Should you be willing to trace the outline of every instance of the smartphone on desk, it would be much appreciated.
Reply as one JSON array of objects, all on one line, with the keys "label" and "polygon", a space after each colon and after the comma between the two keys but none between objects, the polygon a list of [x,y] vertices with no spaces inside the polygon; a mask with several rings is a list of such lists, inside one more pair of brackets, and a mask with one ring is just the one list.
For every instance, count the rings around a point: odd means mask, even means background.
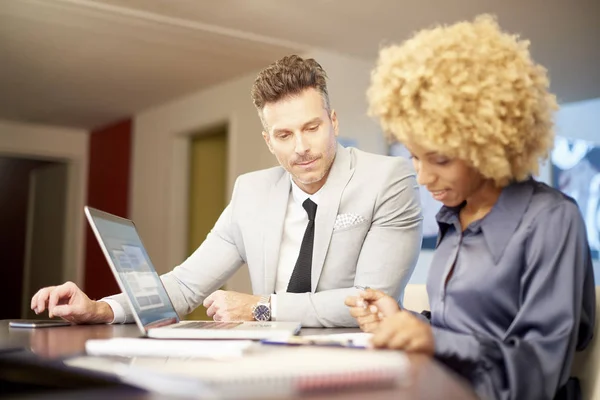
[{"label": "smartphone on desk", "polygon": [[9,327],[14,328],[46,328],[51,327],[70,326],[71,324],[70,322],[62,320],[27,320],[23,319],[21,320],[17,320],[9,321]]}]

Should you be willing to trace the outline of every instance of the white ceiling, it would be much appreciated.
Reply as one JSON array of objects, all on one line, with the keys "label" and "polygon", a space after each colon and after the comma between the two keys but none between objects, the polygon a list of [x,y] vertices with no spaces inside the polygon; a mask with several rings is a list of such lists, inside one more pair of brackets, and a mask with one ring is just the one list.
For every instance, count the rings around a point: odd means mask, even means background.
[{"label": "white ceiling", "polygon": [[230,0],[210,1],[188,0],[0,0],[0,118],[87,128],[98,127],[175,98],[256,70],[286,54],[320,48],[348,54],[374,62],[378,48],[382,43],[402,41],[416,30],[439,22],[449,23],[487,12],[497,13],[502,27],[531,39],[533,56],[550,69],[552,88],[563,102],[600,97],[600,0],[422,0],[418,2],[394,0]]}]

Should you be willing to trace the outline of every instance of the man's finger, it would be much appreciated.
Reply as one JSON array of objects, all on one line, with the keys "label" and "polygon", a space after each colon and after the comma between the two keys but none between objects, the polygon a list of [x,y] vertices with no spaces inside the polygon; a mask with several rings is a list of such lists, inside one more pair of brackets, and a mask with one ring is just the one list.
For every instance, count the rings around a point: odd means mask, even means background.
[{"label": "man's finger", "polygon": [[63,285],[56,287],[50,291],[48,302],[48,309],[51,313],[61,300],[66,299],[71,299],[75,293],[74,292],[75,289],[69,285]]},{"label": "man's finger", "polygon": [[39,289],[32,297],[30,304],[30,308],[34,311],[37,307],[37,299],[39,298],[40,294],[44,289]]},{"label": "man's finger", "polygon": [[211,306],[214,302],[215,293],[212,293],[204,299],[203,304],[204,307],[207,308],[211,307]]},{"label": "man's finger", "polygon": [[221,311],[220,316],[220,321],[225,321],[225,322],[233,320],[232,319],[230,313]]},{"label": "man's finger", "polygon": [[41,313],[46,310],[46,305],[47,303],[50,290],[50,288],[45,288],[40,294],[37,299],[37,302],[35,310],[37,314]]},{"label": "man's finger", "polygon": [[50,286],[41,289],[37,291],[35,295],[32,297],[31,302],[31,309],[35,309],[37,307],[37,303],[40,297],[43,296],[47,296],[48,293],[56,287],[54,286]]},{"label": "man's finger", "polygon": [[209,308],[213,303],[223,296],[224,291],[222,290],[217,290],[206,297],[203,303],[204,308]]},{"label": "man's finger", "polygon": [[219,309],[218,304],[217,304],[213,302],[211,306],[207,308],[207,316],[209,317],[213,317],[217,314]]},{"label": "man's finger", "polygon": [[74,312],[74,307],[71,305],[59,305],[49,309],[50,318],[55,317],[60,317],[62,318],[70,321],[70,319],[69,318],[73,316]]}]

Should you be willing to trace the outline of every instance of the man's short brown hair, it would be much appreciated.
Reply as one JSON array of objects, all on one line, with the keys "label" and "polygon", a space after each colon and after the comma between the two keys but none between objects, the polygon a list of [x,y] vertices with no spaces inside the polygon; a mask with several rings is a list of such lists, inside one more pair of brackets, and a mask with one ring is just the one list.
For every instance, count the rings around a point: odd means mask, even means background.
[{"label": "man's short brown hair", "polygon": [[260,72],[254,82],[251,92],[253,102],[259,113],[267,103],[273,103],[285,98],[297,95],[309,88],[313,88],[319,91],[323,98],[324,105],[329,111],[329,101],[326,83],[327,74],[319,63],[313,59],[304,59],[296,55],[286,56],[272,64]]}]

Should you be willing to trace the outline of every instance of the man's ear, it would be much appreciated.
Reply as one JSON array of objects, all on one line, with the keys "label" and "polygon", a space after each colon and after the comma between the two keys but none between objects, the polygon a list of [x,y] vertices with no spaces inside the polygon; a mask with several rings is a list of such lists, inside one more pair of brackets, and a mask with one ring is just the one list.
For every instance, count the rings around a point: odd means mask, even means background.
[{"label": "man's ear", "polygon": [[334,129],[334,133],[336,137],[339,135],[339,128],[338,123],[337,114],[335,110],[332,110],[330,116],[331,121]]},{"label": "man's ear", "polygon": [[262,135],[264,140],[271,153],[274,154],[274,149],[273,151],[272,145],[270,139],[270,134],[264,131],[263,130]]}]

